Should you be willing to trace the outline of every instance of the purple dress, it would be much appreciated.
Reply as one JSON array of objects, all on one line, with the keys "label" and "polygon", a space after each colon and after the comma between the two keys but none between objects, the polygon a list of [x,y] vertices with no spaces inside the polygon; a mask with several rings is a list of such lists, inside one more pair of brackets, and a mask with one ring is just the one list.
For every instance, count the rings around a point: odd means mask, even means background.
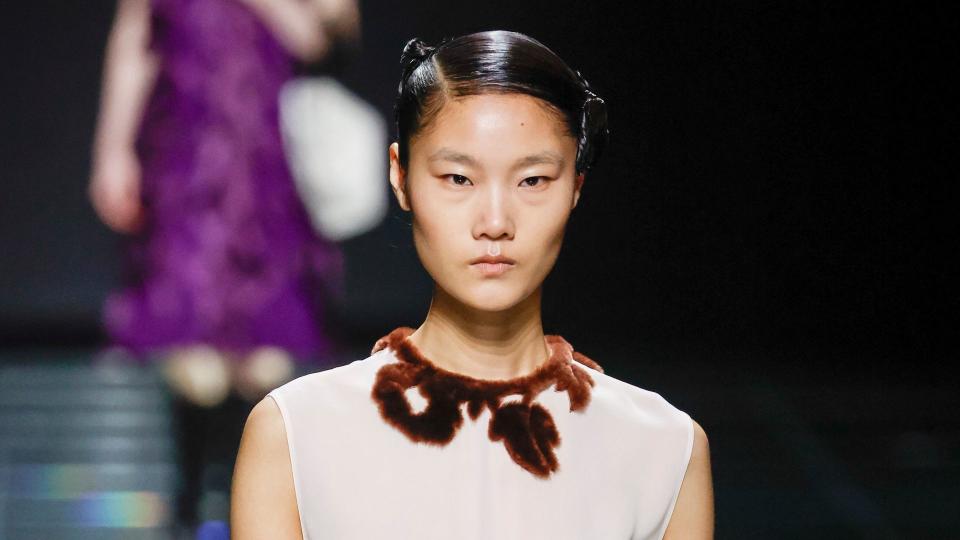
[{"label": "purple dress", "polygon": [[141,162],[146,223],[142,232],[127,238],[125,286],[109,295],[102,314],[109,340],[141,354],[175,345],[203,343],[240,354],[260,345],[282,346],[302,360],[321,359],[333,350],[333,342],[324,330],[322,305],[342,289],[342,256],[338,247],[315,233],[293,183],[283,151],[279,127],[278,94],[284,82],[294,75],[296,62],[251,10],[238,0],[152,0],[152,46],[160,61],[159,75],[146,107],[136,149]]}]

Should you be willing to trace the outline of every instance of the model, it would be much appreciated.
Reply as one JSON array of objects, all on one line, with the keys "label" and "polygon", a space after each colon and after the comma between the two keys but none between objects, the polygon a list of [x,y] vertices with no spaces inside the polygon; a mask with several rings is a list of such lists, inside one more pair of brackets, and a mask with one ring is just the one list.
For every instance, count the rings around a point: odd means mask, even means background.
[{"label": "model", "polygon": [[583,78],[543,44],[518,32],[492,31],[457,37],[432,47],[415,38],[405,46],[396,109],[398,138],[389,148],[391,187],[402,209],[411,212],[415,250],[436,285],[428,314],[419,328],[397,327],[373,344],[370,356],[341,367],[300,377],[270,392],[251,412],[244,431],[232,484],[231,521],[233,538],[346,539],[393,538],[444,539],[607,539],[712,538],[713,498],[707,438],[698,424],[659,395],[611,377],[559,335],[544,335],[541,319],[541,285],[557,259],[569,216],[581,195],[586,173],[599,157],[607,136],[605,105]]}]

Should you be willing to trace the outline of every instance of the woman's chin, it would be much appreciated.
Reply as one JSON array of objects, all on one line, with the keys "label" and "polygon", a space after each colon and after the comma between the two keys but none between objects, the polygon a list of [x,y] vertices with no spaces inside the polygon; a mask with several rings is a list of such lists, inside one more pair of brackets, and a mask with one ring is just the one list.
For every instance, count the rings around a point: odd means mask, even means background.
[{"label": "woman's chin", "polygon": [[491,312],[501,312],[506,311],[516,306],[517,302],[513,301],[503,301],[499,302],[488,300],[480,300],[470,306],[478,311]]},{"label": "woman's chin", "polygon": [[497,290],[491,290],[492,288],[484,287],[480,287],[470,291],[466,291],[464,295],[460,297],[461,302],[470,308],[478,311],[493,312],[501,312],[513,308],[523,301],[524,297],[520,291],[497,288]]}]

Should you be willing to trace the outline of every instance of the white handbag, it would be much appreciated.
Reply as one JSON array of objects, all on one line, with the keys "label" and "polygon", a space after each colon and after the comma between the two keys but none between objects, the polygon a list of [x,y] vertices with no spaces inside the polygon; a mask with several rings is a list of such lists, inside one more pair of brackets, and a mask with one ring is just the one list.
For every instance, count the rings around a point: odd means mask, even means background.
[{"label": "white handbag", "polygon": [[330,76],[296,78],[287,82],[281,90],[279,107],[281,128],[285,152],[297,190],[309,214],[314,228],[327,239],[339,241],[367,232],[381,222],[388,210],[387,167],[387,138],[385,121],[376,109]]}]

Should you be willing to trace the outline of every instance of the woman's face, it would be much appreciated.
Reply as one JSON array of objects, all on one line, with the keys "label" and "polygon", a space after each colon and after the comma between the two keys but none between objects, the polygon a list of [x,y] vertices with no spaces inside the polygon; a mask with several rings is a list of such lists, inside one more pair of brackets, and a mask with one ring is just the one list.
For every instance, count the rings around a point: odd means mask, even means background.
[{"label": "woman's face", "polygon": [[[556,114],[547,110],[543,101],[523,94],[485,94],[448,100],[426,128],[410,142],[408,170],[400,168],[397,142],[390,146],[390,180],[401,207],[412,211],[414,243],[422,264],[438,286],[460,302],[480,311],[500,311],[513,307],[537,291],[559,255],[567,220],[579,197],[583,176],[575,174],[576,143]],[[505,263],[483,263],[476,260],[491,254],[510,259]]]}]

